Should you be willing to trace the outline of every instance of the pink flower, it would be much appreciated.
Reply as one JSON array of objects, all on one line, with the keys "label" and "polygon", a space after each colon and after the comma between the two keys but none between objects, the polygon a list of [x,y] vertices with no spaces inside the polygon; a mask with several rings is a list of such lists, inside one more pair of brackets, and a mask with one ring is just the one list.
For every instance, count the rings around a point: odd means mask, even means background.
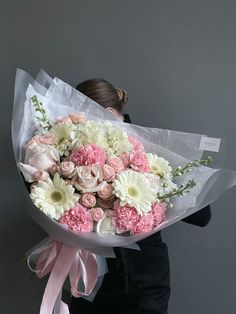
[{"label": "pink flower", "polygon": [[133,145],[133,149],[136,151],[143,151],[144,149],[144,148],[141,142],[135,137],[131,135],[129,135],[128,138],[131,144]]},{"label": "pink flower", "polygon": [[154,224],[154,218],[152,214],[153,213],[149,213],[139,218],[139,220],[136,225],[132,228],[131,233],[145,233],[153,230],[155,225]]},{"label": "pink flower", "polygon": [[56,140],[52,135],[37,135],[35,136],[28,141],[26,145],[26,148],[30,147],[31,148],[35,146],[35,145],[42,144],[51,145],[55,144]]},{"label": "pink flower", "polygon": [[156,226],[160,224],[165,218],[165,211],[167,204],[164,202],[159,203],[155,202],[152,206],[152,214],[154,218],[154,225]]},{"label": "pink flower", "polygon": [[130,157],[130,166],[133,170],[141,172],[150,172],[150,169],[146,153],[142,151],[135,151]]},{"label": "pink flower", "polygon": [[70,209],[60,218],[59,223],[67,225],[70,229],[75,231],[90,232],[93,230],[93,223],[91,214],[81,205],[78,202],[74,207]]},{"label": "pink flower", "polygon": [[67,161],[63,161],[59,166],[59,173],[63,176],[68,177],[72,177],[74,174],[75,170],[75,166],[73,162]]},{"label": "pink flower", "polygon": [[120,233],[135,230],[134,229],[139,220],[139,216],[135,208],[133,207],[127,206],[129,205],[121,206],[120,207],[119,202],[116,202],[114,208],[114,221],[116,222],[117,228],[117,232],[119,232]]},{"label": "pink flower", "polygon": [[70,157],[70,161],[71,161],[77,166],[85,165],[85,166],[94,164],[98,164],[102,166],[106,163],[105,162],[106,157],[104,149],[100,147],[95,144],[90,144],[92,145],[87,145],[80,147],[82,148],[77,149],[72,153]]},{"label": "pink flower", "polygon": [[34,174],[33,176],[35,181],[45,181],[49,176],[48,172],[47,172],[43,170],[37,170]]},{"label": "pink flower", "polygon": [[77,168],[77,177],[73,180],[75,186],[77,190],[85,192],[96,192],[102,189],[105,183],[103,180],[102,171],[100,166],[96,164],[94,164],[90,166],[81,166]]},{"label": "pink flower", "polygon": [[84,114],[82,113],[76,114],[78,113],[71,113],[73,114],[69,114],[70,119],[71,119],[74,124],[83,123],[86,121],[86,118]]},{"label": "pink flower", "polygon": [[112,181],[115,177],[116,173],[114,169],[110,166],[107,164],[106,164],[102,166],[103,179],[107,181]]},{"label": "pink flower", "polygon": [[130,163],[131,153],[125,152],[123,152],[119,157],[122,161],[123,163],[125,168],[129,167]]},{"label": "pink flower", "polygon": [[95,206],[96,202],[96,198],[93,194],[89,193],[83,193],[81,197],[79,201],[80,201],[81,205],[85,207],[86,208],[90,208],[94,206]]},{"label": "pink flower", "polygon": [[63,117],[57,117],[55,123],[55,124],[64,123],[72,123],[72,118],[71,120],[70,116],[65,116]]},{"label": "pink flower", "polygon": [[101,219],[102,219],[102,218],[104,214],[104,210],[103,212],[102,208],[98,207],[95,207],[89,210],[90,215],[91,214],[93,221],[97,221],[96,222]]},{"label": "pink flower", "polygon": [[106,163],[114,169],[116,173],[118,173],[125,169],[124,165],[122,161],[119,157],[115,156],[110,156],[109,158],[108,156]]},{"label": "pink flower", "polygon": [[58,173],[58,165],[57,164],[53,164],[49,169],[49,172],[53,177],[57,171]]},{"label": "pink flower", "polygon": [[102,199],[104,200],[108,200],[115,197],[113,193],[112,194],[113,190],[112,184],[106,183],[103,187],[101,191],[98,192],[98,196]]}]

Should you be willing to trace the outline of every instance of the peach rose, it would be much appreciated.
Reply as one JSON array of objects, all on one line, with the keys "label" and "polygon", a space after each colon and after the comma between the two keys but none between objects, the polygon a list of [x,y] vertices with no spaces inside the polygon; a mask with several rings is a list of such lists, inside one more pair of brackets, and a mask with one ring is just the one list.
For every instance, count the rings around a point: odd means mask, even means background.
[{"label": "peach rose", "polygon": [[40,144],[51,145],[55,144],[56,140],[52,135],[36,135],[27,142],[26,147],[27,149],[28,147],[32,148],[37,145]]},{"label": "peach rose", "polygon": [[114,169],[116,173],[118,173],[125,169],[124,165],[122,161],[119,157],[115,156],[110,156],[109,158],[108,156],[106,163]]},{"label": "peach rose", "polygon": [[57,164],[53,164],[49,169],[49,172],[53,177],[57,171],[58,173],[58,165]]},{"label": "peach rose", "polygon": [[81,205],[85,207],[86,208],[90,208],[94,206],[95,206],[96,202],[96,198],[93,194],[89,193],[84,193],[86,194],[82,194],[79,201]]},{"label": "peach rose", "polygon": [[103,179],[107,181],[112,181],[115,177],[116,173],[114,169],[110,166],[107,164],[106,164],[102,166]]},{"label": "peach rose", "polygon": [[89,211],[92,217],[93,221],[97,221],[96,222],[101,219],[102,219],[102,218],[104,214],[104,210],[103,212],[102,208],[98,207],[95,207],[89,210]]},{"label": "peach rose", "polygon": [[53,147],[48,145],[43,144],[39,144],[34,146],[31,145],[27,147],[26,148],[25,160],[25,164],[27,164],[38,169],[44,170],[48,170],[54,165],[58,163],[60,159],[58,151]]},{"label": "peach rose", "polygon": [[106,183],[101,191],[98,192],[99,197],[104,200],[107,200],[115,197],[113,193],[112,194],[113,190],[112,184]]},{"label": "peach rose", "polygon": [[74,176],[75,172],[75,166],[73,162],[68,161],[65,161],[61,162],[61,163],[58,168],[60,174],[63,176],[70,178]]},{"label": "peach rose", "polygon": [[64,123],[72,123],[72,118],[71,120],[70,116],[65,116],[63,117],[57,117],[55,121],[55,124]]},{"label": "peach rose", "polygon": [[34,174],[34,179],[36,182],[41,181],[45,181],[49,176],[48,172],[47,172],[43,170],[37,170]]},{"label": "peach rose", "polygon": [[86,122],[86,118],[84,114],[85,113],[77,113],[79,114],[75,113],[71,113],[73,114],[69,114],[70,119],[71,119],[74,124],[82,123]]}]

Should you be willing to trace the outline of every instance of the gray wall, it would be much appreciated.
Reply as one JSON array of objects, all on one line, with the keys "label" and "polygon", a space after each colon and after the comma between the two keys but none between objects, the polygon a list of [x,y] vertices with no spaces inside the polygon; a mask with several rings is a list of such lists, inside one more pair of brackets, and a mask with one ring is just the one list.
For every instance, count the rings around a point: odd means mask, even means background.
[{"label": "gray wall", "polygon": [[[14,163],[11,147],[10,132],[11,109],[13,97],[14,78],[16,67],[21,67],[33,74],[41,67],[51,74],[59,77],[72,84],[91,77],[102,77],[129,91],[129,103],[127,109],[131,115],[133,122],[142,125],[188,131],[226,138],[228,146],[225,157],[225,166],[235,169],[236,68],[236,1],[218,0],[206,0],[110,1],[106,0],[42,1],[20,0],[22,1],[1,1],[0,33],[1,37],[0,62],[1,91],[0,95],[1,121],[1,152],[0,156],[1,174],[1,261],[1,291],[0,295],[1,313],[5,314],[18,313],[37,313],[43,289],[44,282],[37,279],[29,280],[30,273],[22,260],[24,252],[44,237],[44,233],[28,217],[24,208],[24,196]],[[236,214],[233,188],[212,205],[213,217],[208,227],[204,229],[188,225],[181,222],[167,229],[163,234],[169,247],[171,263],[172,293],[169,314],[236,314],[235,287],[236,276],[235,229]]]}]

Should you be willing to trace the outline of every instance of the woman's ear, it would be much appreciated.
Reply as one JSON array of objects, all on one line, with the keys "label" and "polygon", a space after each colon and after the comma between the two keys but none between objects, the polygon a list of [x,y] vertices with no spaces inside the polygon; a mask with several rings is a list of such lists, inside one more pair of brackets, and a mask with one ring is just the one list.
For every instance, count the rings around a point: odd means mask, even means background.
[{"label": "woman's ear", "polygon": [[115,114],[115,109],[111,107],[109,107],[105,108],[113,114]]}]

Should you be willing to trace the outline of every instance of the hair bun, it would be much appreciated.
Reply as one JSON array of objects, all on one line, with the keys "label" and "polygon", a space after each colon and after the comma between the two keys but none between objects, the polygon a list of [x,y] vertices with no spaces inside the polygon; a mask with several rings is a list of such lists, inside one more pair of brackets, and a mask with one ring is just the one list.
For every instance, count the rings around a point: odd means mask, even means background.
[{"label": "hair bun", "polygon": [[116,88],[117,93],[119,100],[119,102],[124,104],[127,103],[128,97],[128,93],[126,91],[119,88]]}]

